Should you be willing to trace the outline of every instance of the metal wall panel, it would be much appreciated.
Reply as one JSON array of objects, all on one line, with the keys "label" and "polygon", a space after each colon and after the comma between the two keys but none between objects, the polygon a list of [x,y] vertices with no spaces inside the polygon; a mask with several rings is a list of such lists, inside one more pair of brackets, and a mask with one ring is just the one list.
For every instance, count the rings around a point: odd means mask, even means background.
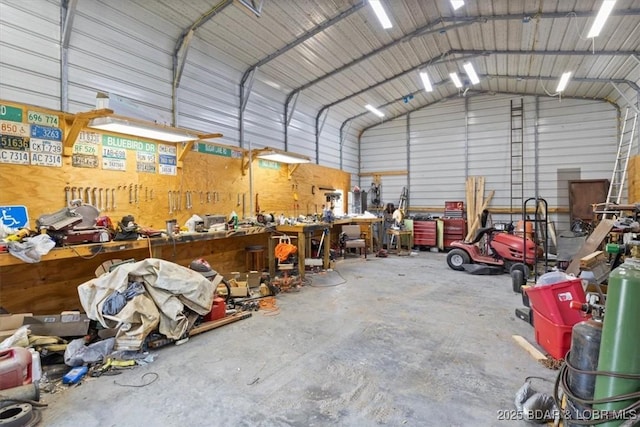
[{"label": "metal wall panel", "polygon": [[[404,171],[408,169],[407,160],[407,118],[403,117],[370,129],[363,134],[361,140],[362,172]],[[384,204],[391,202],[397,204],[403,186],[407,186],[407,176],[381,176],[381,198]],[[362,189],[369,189],[372,180],[372,176],[365,176],[360,180]]]},{"label": "metal wall panel", "polygon": [[55,109],[60,109],[60,6],[58,1],[45,2],[41,1],[3,0],[0,3],[0,99],[15,101]]},{"label": "metal wall panel", "polygon": [[161,121],[171,118],[171,95],[172,67],[171,56],[175,40],[180,32],[180,28],[158,15],[150,14],[133,3],[127,4],[126,10],[121,7],[123,3],[101,2],[89,0],[78,2],[69,47],[69,108],[70,112],[85,111],[95,107],[95,96],[98,91],[113,93],[134,101],[132,103],[145,109],[151,115],[156,114]]},{"label": "metal wall panel", "polygon": [[463,200],[465,187],[465,104],[463,99],[455,99],[439,103],[434,106],[423,109],[411,114],[410,146],[411,150],[410,181],[412,186],[409,190],[411,201],[411,206],[420,206],[441,207],[444,211],[444,200]]},{"label": "metal wall panel", "polygon": [[[416,207],[444,207],[445,200],[465,200],[465,176],[482,176],[486,177],[485,194],[495,189],[492,206],[504,208],[510,205],[510,100],[520,98],[510,95],[469,97],[467,107],[468,128],[465,128],[465,99],[457,99],[437,104],[412,113],[410,119],[410,205]],[[525,96],[524,101],[525,185],[523,198],[536,197],[536,169],[538,195],[546,199],[550,207],[568,208],[568,195],[564,194],[566,187],[558,183],[558,172],[568,168],[581,169],[580,179],[610,179],[617,146],[616,134],[617,110],[610,104],[599,101],[546,98],[539,98],[537,113],[535,97]],[[362,137],[362,171],[402,170],[406,161],[404,147],[406,143],[406,116],[367,130]],[[568,214],[549,216],[559,230],[568,228]],[[494,221],[510,220],[510,215],[494,214]]]},{"label": "metal wall panel", "polygon": [[[545,198],[550,206],[568,206],[568,194],[558,193],[557,173],[559,169],[580,168],[580,179],[611,179],[617,151],[617,110],[609,103],[584,100],[564,100],[560,102],[556,99],[540,98],[539,108],[540,112],[538,129],[539,135],[539,187],[541,197]],[[568,215],[554,216],[557,230],[568,229],[570,225]]]}]

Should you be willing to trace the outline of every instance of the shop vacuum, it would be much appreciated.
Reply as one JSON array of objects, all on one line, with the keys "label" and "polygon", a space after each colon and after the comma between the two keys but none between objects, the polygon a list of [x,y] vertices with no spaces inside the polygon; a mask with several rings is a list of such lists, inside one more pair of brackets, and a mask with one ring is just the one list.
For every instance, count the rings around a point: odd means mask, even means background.
[{"label": "shop vacuum", "polygon": [[[598,305],[578,304],[579,308],[592,315],[592,319],[586,320],[573,326],[571,349],[560,371],[556,382],[554,396],[558,407],[563,409],[560,413],[564,426],[575,426],[594,425],[608,427],[628,427],[640,425],[640,241],[631,243],[631,257],[610,273],[608,283],[606,302],[604,307]],[[562,402],[559,396],[559,387],[563,390],[567,402]]]}]

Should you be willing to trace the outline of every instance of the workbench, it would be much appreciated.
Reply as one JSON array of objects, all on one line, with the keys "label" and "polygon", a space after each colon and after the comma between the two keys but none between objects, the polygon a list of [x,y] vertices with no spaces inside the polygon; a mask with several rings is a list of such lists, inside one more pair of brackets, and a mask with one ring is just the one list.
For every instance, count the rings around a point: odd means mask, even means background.
[{"label": "workbench", "polygon": [[[398,255],[410,255],[413,247],[413,230],[388,229],[387,233],[389,237],[394,239],[395,247],[393,248],[389,245],[388,249],[390,253],[394,253]],[[403,244],[403,237],[406,237],[407,244]],[[403,246],[406,246],[406,249],[403,249]]]},{"label": "workbench", "polygon": [[150,257],[168,260],[187,267],[193,259],[203,258],[209,262],[214,270],[227,277],[232,271],[245,271],[245,247],[253,245],[266,245],[271,234],[264,228],[211,233],[182,233],[172,238],[164,237],[127,241],[114,241],[102,243],[74,245],[53,248],[50,252],[43,256],[40,262],[32,264],[26,263],[8,253],[0,254],[0,306],[13,313],[30,312],[39,315],[52,314],[67,310],[82,310],[77,293],[77,286],[95,277],[95,270],[105,261],[115,259],[134,259],[138,261]]},{"label": "workbench", "polygon": [[[296,236],[297,243],[298,268],[300,277],[304,280],[305,274],[305,259],[308,254],[312,254],[311,245],[311,238],[318,232],[323,232],[326,228],[327,234],[323,241],[323,267],[326,271],[329,265],[330,249],[330,236],[329,234],[332,224],[331,223],[316,223],[289,225],[280,225],[276,226],[276,232],[283,234],[292,234]],[[275,258],[274,254],[275,244],[274,239],[270,237],[268,250],[269,252],[269,269],[270,277],[275,277]]]}]

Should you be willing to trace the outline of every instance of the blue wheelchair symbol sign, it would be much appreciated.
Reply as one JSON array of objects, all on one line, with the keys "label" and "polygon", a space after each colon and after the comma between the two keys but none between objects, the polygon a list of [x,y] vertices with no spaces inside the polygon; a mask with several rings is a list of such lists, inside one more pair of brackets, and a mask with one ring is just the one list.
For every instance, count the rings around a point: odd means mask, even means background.
[{"label": "blue wheelchair symbol sign", "polygon": [[12,228],[19,228],[28,227],[29,225],[28,215],[26,206],[0,206],[0,218],[5,226]]}]

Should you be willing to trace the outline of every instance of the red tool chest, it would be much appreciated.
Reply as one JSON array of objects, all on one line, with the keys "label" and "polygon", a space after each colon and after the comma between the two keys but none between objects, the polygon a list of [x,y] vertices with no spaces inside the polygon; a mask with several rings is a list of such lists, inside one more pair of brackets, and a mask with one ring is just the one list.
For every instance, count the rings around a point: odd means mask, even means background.
[{"label": "red tool chest", "polygon": [[427,220],[425,221],[414,221],[413,227],[414,241],[414,245],[419,246],[437,247],[437,221],[433,220]]},{"label": "red tool chest", "polygon": [[451,243],[455,241],[464,240],[467,232],[466,220],[462,218],[443,218],[444,225],[443,240],[444,248],[447,249],[451,247]]}]

